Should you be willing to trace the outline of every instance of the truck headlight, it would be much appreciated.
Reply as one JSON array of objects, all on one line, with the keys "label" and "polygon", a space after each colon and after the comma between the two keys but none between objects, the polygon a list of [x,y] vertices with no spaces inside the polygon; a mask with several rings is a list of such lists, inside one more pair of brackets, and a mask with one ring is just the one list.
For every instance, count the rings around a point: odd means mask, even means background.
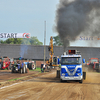
[{"label": "truck headlight", "polygon": [[81,75],[81,73],[78,73],[78,75]]},{"label": "truck headlight", "polygon": [[65,75],[63,72],[62,75]]}]

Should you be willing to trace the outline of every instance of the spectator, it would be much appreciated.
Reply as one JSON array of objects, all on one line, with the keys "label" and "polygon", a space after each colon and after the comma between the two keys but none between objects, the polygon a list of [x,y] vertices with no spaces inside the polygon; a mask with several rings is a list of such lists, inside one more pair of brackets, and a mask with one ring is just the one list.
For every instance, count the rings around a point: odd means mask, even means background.
[{"label": "spectator", "polygon": [[44,65],[43,63],[43,73],[45,71],[46,67],[45,63]]},{"label": "spectator", "polygon": [[41,72],[43,72],[43,65],[44,65],[42,61],[41,66]]}]

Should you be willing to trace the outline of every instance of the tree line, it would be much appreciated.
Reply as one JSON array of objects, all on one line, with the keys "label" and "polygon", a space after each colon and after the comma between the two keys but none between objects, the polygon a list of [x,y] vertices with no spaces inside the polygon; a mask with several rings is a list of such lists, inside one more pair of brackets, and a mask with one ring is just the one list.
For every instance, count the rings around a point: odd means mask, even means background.
[{"label": "tree line", "polygon": [[[30,38],[9,38],[6,40],[0,40],[0,43],[3,44],[20,44],[33,45],[43,45],[43,43],[38,40],[36,36],[35,38],[34,36]],[[61,40],[59,36],[55,36],[54,38],[53,36],[53,45],[56,46],[63,46],[63,42],[62,44]]]}]

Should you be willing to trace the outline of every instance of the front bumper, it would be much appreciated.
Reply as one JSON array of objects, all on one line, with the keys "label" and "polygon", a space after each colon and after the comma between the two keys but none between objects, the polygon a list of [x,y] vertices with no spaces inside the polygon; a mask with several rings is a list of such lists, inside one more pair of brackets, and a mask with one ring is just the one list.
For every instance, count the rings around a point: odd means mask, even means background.
[{"label": "front bumper", "polygon": [[67,76],[69,77],[63,76],[61,76],[60,79],[65,80],[82,80],[84,78],[81,76],[71,76],[73,77],[69,76],[71,77]]}]

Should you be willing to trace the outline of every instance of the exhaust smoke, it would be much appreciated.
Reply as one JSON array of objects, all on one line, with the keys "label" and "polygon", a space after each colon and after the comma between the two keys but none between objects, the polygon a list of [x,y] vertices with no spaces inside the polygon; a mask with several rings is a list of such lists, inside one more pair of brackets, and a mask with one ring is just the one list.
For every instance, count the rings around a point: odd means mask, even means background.
[{"label": "exhaust smoke", "polygon": [[27,42],[29,42],[29,39],[22,39],[22,41],[20,42],[22,42],[20,46],[20,57],[23,57],[21,58],[26,57],[27,58],[28,51],[29,47],[29,45],[27,45]]},{"label": "exhaust smoke", "polygon": [[25,53],[27,56],[28,46],[29,45],[21,45],[20,50],[20,57],[23,57],[21,58],[25,57]]},{"label": "exhaust smoke", "polygon": [[76,41],[77,36],[81,36],[79,35],[86,36],[100,36],[100,0],[60,0],[60,2],[57,9],[56,14],[56,21],[55,19],[56,24],[55,29],[56,31],[60,37],[64,45],[64,48],[66,48],[66,46],[69,46],[71,41]]}]

